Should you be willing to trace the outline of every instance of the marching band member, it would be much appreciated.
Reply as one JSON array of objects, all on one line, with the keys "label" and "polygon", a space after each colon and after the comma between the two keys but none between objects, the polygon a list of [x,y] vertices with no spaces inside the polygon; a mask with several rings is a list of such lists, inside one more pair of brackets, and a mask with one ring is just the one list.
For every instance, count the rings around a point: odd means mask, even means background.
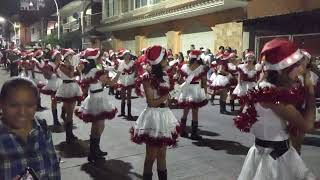
[{"label": "marching band member", "polygon": [[[261,55],[265,57],[265,63],[264,68],[268,72],[265,80],[259,83],[258,88],[250,92],[245,98],[246,110],[234,119],[236,125],[241,131],[254,133],[255,139],[255,144],[250,149],[248,153],[238,180],[258,179],[261,180],[291,180],[306,179],[315,180],[316,178],[306,166],[301,158],[289,141],[289,135],[287,129],[287,124],[291,124],[295,126],[300,130],[304,132],[308,132],[313,130],[315,117],[315,104],[314,87],[310,79],[310,70],[306,68],[306,63],[303,53],[293,43],[285,39],[276,38],[266,43],[261,51]],[[295,84],[300,74],[304,76],[304,86],[296,87]],[[303,113],[299,110],[305,102],[305,109]]]},{"label": "marching band member", "polygon": [[56,50],[52,50],[50,53],[50,62],[47,60],[44,61],[44,64],[42,68],[41,68],[44,78],[47,80],[46,83],[40,90],[41,93],[47,95],[51,96],[51,107],[54,125],[57,126],[61,126],[61,125],[58,119],[57,104],[57,102],[55,96],[56,92],[59,87],[61,83],[61,79],[59,77],[57,73],[57,70],[61,62],[62,57],[60,52]]},{"label": "marching band member", "polygon": [[75,111],[76,115],[85,122],[91,122],[92,124],[91,128],[90,143],[90,151],[88,157],[88,161],[94,163],[98,163],[105,160],[104,156],[105,156],[109,153],[101,151],[100,146],[100,139],[105,127],[105,123],[104,120],[109,119],[113,119],[117,112],[117,108],[111,104],[109,98],[106,94],[104,90],[105,85],[113,86],[120,76],[119,72],[112,80],[108,75],[106,71],[102,69],[98,69],[97,63],[102,57],[102,53],[100,53],[99,49],[88,48],[85,52],[86,62],[79,65],[79,70],[82,70],[83,76],[82,83],[88,84],[89,88],[89,94],[83,102],[80,108]]},{"label": "marching band member", "polygon": [[244,58],[245,63],[243,64],[238,65],[239,76],[238,77],[238,83],[236,87],[233,92],[233,95],[240,99],[241,104],[240,113],[243,109],[244,105],[243,105],[241,100],[243,96],[245,96],[247,92],[255,87],[257,83],[258,73],[258,72],[255,67],[256,67],[254,63],[255,59],[255,56],[253,52],[248,52],[245,56],[245,60]]},{"label": "marching band member", "polygon": [[60,63],[59,68],[58,66],[57,72],[62,81],[55,95],[58,102],[63,102],[62,108],[66,115],[67,116],[63,118],[65,122],[66,138],[66,140],[67,144],[71,144],[75,142],[78,138],[73,134],[73,112],[75,108],[76,102],[82,99],[82,91],[80,87],[76,81],[75,80],[74,73],[75,69],[73,65],[72,64],[72,59],[75,55],[75,52],[71,49],[63,49],[62,51],[63,59],[63,63]]},{"label": "marching band member", "polygon": [[189,55],[189,64],[186,64],[181,67],[180,72],[181,77],[180,82],[185,80],[185,84],[184,84],[180,94],[178,94],[176,98],[178,107],[184,108],[183,115],[181,119],[181,137],[188,137],[188,133],[186,131],[186,126],[187,118],[190,108],[192,111],[192,126],[191,139],[198,140],[202,138],[198,133],[198,114],[199,108],[205,106],[208,102],[206,94],[207,94],[207,75],[208,67],[204,66],[202,61],[200,57],[202,51],[196,50],[192,50]]},{"label": "marching band member", "polygon": [[127,100],[128,115],[127,118],[132,121],[133,117],[131,113],[131,98],[132,90],[135,86],[136,71],[135,70],[134,61],[130,59],[131,56],[129,51],[125,49],[121,49],[120,51],[119,49],[118,57],[122,59],[123,60],[119,60],[118,70],[121,74],[118,81],[116,86],[120,89],[121,101],[121,114],[120,112],[119,117],[121,116],[125,116],[125,104]]},{"label": "marching band member", "polygon": [[167,56],[165,48],[158,46],[150,46],[146,52],[146,56],[151,66],[151,72],[146,72],[143,76],[143,83],[144,91],[146,95],[147,107],[140,115],[136,122],[134,127],[131,128],[131,140],[137,144],[146,143],[146,156],[144,165],[143,180],[152,180],[152,168],[155,161],[157,161],[158,173],[159,180],[167,180],[166,153],[167,146],[176,145],[178,136],[179,123],[172,112],[168,107],[169,93],[173,88],[172,83],[172,79],[170,79],[164,69],[167,65]]}]

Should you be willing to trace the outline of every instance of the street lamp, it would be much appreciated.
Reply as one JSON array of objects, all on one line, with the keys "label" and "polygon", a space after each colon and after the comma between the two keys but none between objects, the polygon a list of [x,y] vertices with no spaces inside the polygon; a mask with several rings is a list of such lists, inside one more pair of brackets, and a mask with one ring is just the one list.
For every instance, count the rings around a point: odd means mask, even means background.
[{"label": "street lamp", "polygon": [[10,23],[13,27],[15,36],[15,42],[17,46],[17,35],[16,28],[15,24],[11,21],[7,19],[5,19],[5,18],[0,16],[0,24],[1,22],[4,23],[6,21]]},{"label": "street lamp", "polygon": [[56,8],[57,17],[58,21],[58,40],[60,40],[60,16],[58,4],[56,0],[54,0]]}]

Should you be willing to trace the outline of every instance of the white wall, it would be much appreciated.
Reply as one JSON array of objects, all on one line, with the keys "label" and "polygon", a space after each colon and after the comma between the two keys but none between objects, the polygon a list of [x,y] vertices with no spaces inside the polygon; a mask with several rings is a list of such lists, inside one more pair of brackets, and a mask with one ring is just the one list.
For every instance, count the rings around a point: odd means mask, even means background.
[{"label": "white wall", "polygon": [[29,29],[29,30],[31,37],[31,42],[38,41],[41,37],[40,38],[41,34],[40,35],[41,28],[41,24],[39,23],[35,23],[31,25]]},{"label": "white wall", "polygon": [[148,38],[147,41],[147,45],[148,47],[154,45],[161,45],[163,47],[167,48],[167,41],[165,36],[161,36],[163,37],[156,37]]},{"label": "white wall", "polygon": [[123,44],[124,48],[125,48],[131,51],[132,54],[135,54],[135,40],[126,40],[128,41],[123,41]]},{"label": "white wall", "polygon": [[186,52],[190,49],[190,45],[193,44],[194,44],[196,49],[198,49],[201,47],[208,48],[212,50],[213,46],[214,46],[213,33],[212,31],[207,31],[205,32],[198,32],[186,34],[181,34],[180,41],[180,50],[186,57]]}]

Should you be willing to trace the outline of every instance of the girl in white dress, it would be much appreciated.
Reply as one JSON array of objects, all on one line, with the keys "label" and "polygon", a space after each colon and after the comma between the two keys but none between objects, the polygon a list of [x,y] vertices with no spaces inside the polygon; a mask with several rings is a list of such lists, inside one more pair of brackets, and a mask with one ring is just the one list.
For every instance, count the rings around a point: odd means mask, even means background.
[{"label": "girl in white dress", "polygon": [[146,143],[146,156],[144,165],[143,180],[152,180],[152,168],[155,161],[157,160],[157,167],[159,180],[167,180],[166,155],[166,150],[167,146],[176,145],[178,136],[179,123],[168,106],[169,96],[169,91],[173,89],[172,83],[173,79],[169,78],[164,69],[167,65],[167,56],[165,48],[158,46],[152,46],[147,49],[146,56],[151,66],[151,71],[144,74],[142,78],[145,95],[146,95],[147,107],[140,115],[136,122],[134,127],[130,129],[131,135],[131,140],[137,144]]},{"label": "girl in white dress", "polygon": [[75,142],[77,138],[73,133],[73,114],[76,103],[78,101],[82,100],[82,91],[80,87],[76,81],[75,78],[74,74],[75,70],[74,66],[71,64],[71,60],[75,54],[75,52],[71,49],[63,49],[62,51],[63,59],[64,59],[63,63],[60,63],[59,68],[58,66],[57,72],[60,77],[62,81],[55,95],[58,102],[63,102],[62,108],[66,114],[67,115],[63,118],[65,122],[66,140],[67,144],[71,144]]},{"label": "girl in white dress", "polygon": [[238,77],[238,84],[234,90],[233,93],[233,95],[240,99],[241,109],[240,107],[240,112],[242,111],[244,106],[241,100],[243,96],[245,96],[247,92],[255,87],[257,83],[258,73],[255,67],[254,61],[254,59],[255,61],[253,52],[250,52],[245,55],[245,60],[244,58],[245,63],[243,64],[238,65],[239,76]]},{"label": "girl in white dress", "polygon": [[[306,67],[306,63],[300,50],[291,42],[285,39],[275,39],[266,43],[260,54],[265,57],[265,69],[268,73],[265,81],[261,82],[256,90],[249,93],[246,97],[246,110],[234,119],[236,125],[241,131],[254,133],[255,139],[255,144],[250,149],[248,153],[238,180],[314,180],[316,179],[306,166],[297,152],[292,146],[289,140],[289,135],[287,129],[287,124],[293,124],[301,130],[305,132],[312,131],[315,118],[315,105],[314,88],[310,80],[310,71]],[[304,87],[297,88],[294,85],[300,74],[305,77]],[[304,101],[306,105],[304,113],[300,113],[299,109]]]},{"label": "girl in white dress", "polygon": [[83,63],[79,65],[78,69],[82,71],[83,74],[81,83],[88,85],[88,89],[89,93],[85,100],[82,103],[80,108],[75,110],[75,114],[82,120],[85,122],[91,122],[92,124],[91,128],[90,143],[90,151],[88,157],[88,162],[98,163],[105,160],[104,156],[105,156],[109,153],[101,151],[100,146],[100,138],[104,130],[105,124],[104,120],[108,119],[110,120],[114,118],[117,112],[117,108],[112,104],[111,104],[104,87],[106,85],[114,85],[117,81],[119,77],[120,73],[119,73],[112,79],[108,77],[108,72],[97,68],[97,63],[102,56],[102,53],[97,49],[88,48],[85,53],[87,63]]},{"label": "girl in white dress", "polygon": [[41,93],[47,95],[51,96],[51,107],[54,125],[57,126],[61,126],[58,119],[57,104],[57,102],[55,96],[56,92],[58,88],[61,83],[61,79],[59,77],[57,73],[57,70],[61,62],[62,57],[60,52],[56,50],[52,50],[49,54],[50,58],[50,62],[47,60],[44,61],[44,65],[41,69],[43,75],[46,80],[43,87],[40,90]]},{"label": "girl in white dress", "polygon": [[131,58],[130,51],[125,49],[121,49],[118,54],[118,57],[122,60],[119,60],[119,64],[117,69],[121,74],[117,83],[116,87],[120,89],[121,103],[121,112],[118,116],[125,116],[125,106],[127,100],[128,115],[127,118],[132,121],[133,117],[131,113],[131,98],[132,90],[135,86],[136,73],[135,64],[133,60],[131,60]]},{"label": "girl in white dress", "polygon": [[189,55],[189,64],[184,64],[181,68],[179,73],[181,77],[180,82],[184,82],[184,84],[180,94],[178,94],[176,98],[178,107],[183,108],[183,114],[181,120],[181,137],[188,137],[188,133],[186,131],[186,126],[187,118],[190,108],[192,111],[192,126],[191,139],[198,140],[203,139],[198,133],[198,116],[199,108],[203,107],[208,103],[207,96],[207,77],[208,67],[204,66],[200,57],[202,52],[198,50],[192,50]]}]

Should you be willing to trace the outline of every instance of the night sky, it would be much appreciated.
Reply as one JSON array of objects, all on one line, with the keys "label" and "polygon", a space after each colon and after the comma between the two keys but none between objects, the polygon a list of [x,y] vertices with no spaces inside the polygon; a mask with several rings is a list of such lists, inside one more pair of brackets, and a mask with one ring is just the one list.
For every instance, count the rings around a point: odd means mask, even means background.
[{"label": "night sky", "polygon": [[[20,14],[18,16],[19,20],[27,24],[38,20],[40,16],[41,17],[47,17],[54,13],[55,13],[55,5],[53,0],[45,0],[46,6],[43,10],[42,8],[39,12],[21,12],[20,9],[19,4],[19,0],[0,0],[0,16],[11,17],[16,14]],[[59,8],[63,7],[66,4],[72,1],[73,0],[57,0]]]}]

